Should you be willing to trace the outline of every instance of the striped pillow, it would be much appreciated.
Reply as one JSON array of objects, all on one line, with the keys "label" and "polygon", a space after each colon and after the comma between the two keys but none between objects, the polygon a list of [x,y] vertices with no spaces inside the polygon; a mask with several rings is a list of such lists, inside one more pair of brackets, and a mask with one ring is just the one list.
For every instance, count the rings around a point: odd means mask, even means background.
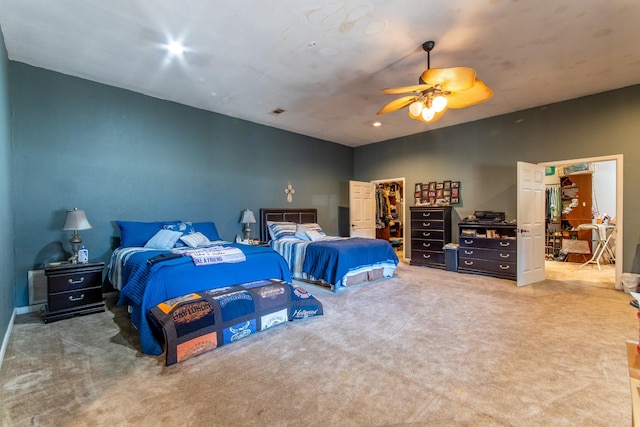
[{"label": "striped pillow", "polygon": [[292,222],[269,222],[268,225],[270,234],[272,239],[277,240],[285,238],[294,238],[296,233],[296,224]]},{"label": "striped pillow", "polygon": [[318,233],[321,237],[325,237],[327,235],[326,234],[318,223],[304,223],[304,224],[300,224],[302,228],[303,227],[304,227],[308,230],[314,231]]}]

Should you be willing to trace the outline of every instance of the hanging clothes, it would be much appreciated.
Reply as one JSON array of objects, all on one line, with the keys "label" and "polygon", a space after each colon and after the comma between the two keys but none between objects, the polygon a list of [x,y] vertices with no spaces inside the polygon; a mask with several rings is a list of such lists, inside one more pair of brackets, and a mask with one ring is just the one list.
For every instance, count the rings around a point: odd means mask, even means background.
[{"label": "hanging clothes", "polygon": [[551,184],[546,186],[546,195],[547,219],[551,221],[556,221],[560,218],[562,205],[560,185],[556,184]]},{"label": "hanging clothes", "polygon": [[390,217],[389,199],[382,185],[378,185],[376,188],[376,228],[381,229],[387,227],[389,223]]}]

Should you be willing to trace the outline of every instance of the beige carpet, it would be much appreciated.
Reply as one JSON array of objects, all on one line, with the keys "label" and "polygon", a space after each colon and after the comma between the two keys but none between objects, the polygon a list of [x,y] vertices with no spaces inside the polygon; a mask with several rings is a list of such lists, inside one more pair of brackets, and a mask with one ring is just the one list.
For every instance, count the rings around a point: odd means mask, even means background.
[{"label": "beige carpet", "polygon": [[629,294],[580,282],[548,281],[520,289],[511,281],[401,265],[395,278],[353,288],[339,294],[311,285],[304,286],[324,303],[325,315],[282,325],[168,368],[161,358],[139,354],[136,338],[122,308],[111,306],[106,313],[78,317],[45,325],[34,315],[18,315],[0,374],[0,424],[20,426],[155,426],[159,425],[218,426],[626,426],[632,423],[625,340],[638,338],[637,312],[629,304]]}]

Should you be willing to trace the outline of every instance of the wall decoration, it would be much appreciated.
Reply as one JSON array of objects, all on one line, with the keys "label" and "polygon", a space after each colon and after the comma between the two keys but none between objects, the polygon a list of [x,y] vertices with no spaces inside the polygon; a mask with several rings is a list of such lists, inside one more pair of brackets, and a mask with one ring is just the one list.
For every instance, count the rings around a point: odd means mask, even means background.
[{"label": "wall decoration", "polygon": [[284,190],[284,192],[286,195],[286,199],[288,203],[291,203],[293,199],[293,194],[295,194],[295,189],[294,189],[289,181],[287,186]]},{"label": "wall decoration", "polygon": [[460,203],[460,181],[444,180],[441,182],[417,183],[415,185],[415,190],[414,194],[416,206],[446,206]]}]

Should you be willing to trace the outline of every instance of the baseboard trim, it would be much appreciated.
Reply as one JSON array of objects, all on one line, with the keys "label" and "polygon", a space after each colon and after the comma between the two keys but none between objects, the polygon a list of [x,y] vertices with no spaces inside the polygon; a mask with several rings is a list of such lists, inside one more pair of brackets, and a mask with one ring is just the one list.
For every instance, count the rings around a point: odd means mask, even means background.
[{"label": "baseboard trim", "polygon": [[0,349],[0,369],[1,371],[3,361],[12,331],[14,323],[15,318],[17,314],[17,309],[14,309],[12,316],[9,323],[2,342],[2,346]]}]

